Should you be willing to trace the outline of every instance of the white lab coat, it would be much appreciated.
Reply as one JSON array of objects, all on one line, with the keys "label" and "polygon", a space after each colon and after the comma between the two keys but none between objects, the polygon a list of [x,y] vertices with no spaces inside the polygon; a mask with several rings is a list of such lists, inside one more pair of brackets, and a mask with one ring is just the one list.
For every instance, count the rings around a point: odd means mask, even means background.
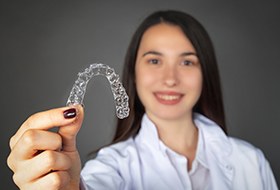
[{"label": "white lab coat", "polygon": [[[182,179],[186,179],[187,175],[181,176],[173,171],[174,163],[171,163],[167,156],[163,154],[158,147],[160,140],[157,133],[156,128],[146,115],[144,115],[141,128],[138,135],[123,142],[118,143],[105,148],[100,151],[96,159],[88,161],[81,173],[82,188],[89,190],[96,189],[100,190],[105,189],[109,190],[116,189],[122,190],[127,189],[148,190],[159,189],[163,190],[172,189],[176,190],[191,189],[191,186],[186,186],[187,183],[182,183]],[[194,121],[199,130],[199,138],[203,138],[205,143],[204,152],[209,167],[211,184],[209,189],[218,190],[278,190],[277,185],[269,164],[261,151],[245,141],[226,136],[219,126],[205,117],[199,114],[194,114]]]}]

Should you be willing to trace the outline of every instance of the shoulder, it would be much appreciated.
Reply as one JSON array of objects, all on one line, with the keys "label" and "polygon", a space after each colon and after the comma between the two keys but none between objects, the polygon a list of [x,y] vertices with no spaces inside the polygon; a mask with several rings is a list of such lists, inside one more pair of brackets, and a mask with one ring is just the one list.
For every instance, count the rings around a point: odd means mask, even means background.
[{"label": "shoulder", "polygon": [[264,188],[262,189],[278,189],[277,186],[272,170],[269,163],[261,149],[258,148],[246,141],[237,138],[229,137],[228,137],[231,144],[233,148],[232,154],[230,156],[231,161],[232,159],[232,163],[235,163],[236,167],[236,172],[243,170],[240,174],[248,173],[250,174],[246,176],[255,176],[255,177],[259,175],[262,182]]},{"label": "shoulder", "polygon": [[262,150],[250,143],[244,140],[238,138],[232,137],[228,137],[229,141],[232,146],[232,154],[233,158],[238,158],[244,161],[245,160],[249,163],[254,164],[260,166],[265,162],[266,162],[266,159]]},{"label": "shoulder", "polygon": [[123,168],[128,166],[123,166],[131,160],[136,160],[138,156],[138,153],[137,148],[135,142],[133,138],[130,138],[124,141],[120,142],[119,142],[103,148],[98,151],[96,158],[93,159],[87,162],[89,163],[102,166],[110,167],[115,170],[119,170]]},{"label": "shoulder", "polygon": [[137,155],[135,145],[133,138],[129,138],[128,140],[111,145],[101,149],[97,154],[96,158],[87,161],[81,172],[81,177],[88,188],[97,189],[125,189],[124,186],[129,185],[131,171],[130,162],[132,160],[137,159]]},{"label": "shoulder", "polygon": [[230,143],[233,147],[234,149],[244,152],[248,152],[249,150],[250,154],[252,152],[256,153],[260,153],[260,149],[259,149],[255,146],[247,141],[234,137],[229,136],[228,139]]},{"label": "shoulder", "polygon": [[197,126],[201,131],[203,133],[201,133],[206,142],[211,149],[212,150],[217,153],[218,152],[222,152],[226,155],[232,155],[230,156],[239,155],[239,157],[245,156],[254,157],[259,159],[263,157],[265,157],[264,156],[261,150],[250,143],[244,140],[226,135],[224,132],[216,123],[202,115],[196,113],[195,116],[195,122]]},{"label": "shoulder", "polygon": [[103,148],[98,151],[97,156],[93,159],[87,161],[82,171],[82,175],[85,179],[90,178],[88,179],[92,179],[92,176],[96,176],[103,175],[105,172],[110,178],[110,176],[115,179],[119,178],[119,177],[124,175],[129,172],[130,168],[129,164],[131,160],[135,160],[139,157],[138,156],[135,144],[133,138],[130,138],[125,141],[120,142]]},{"label": "shoulder", "polygon": [[116,157],[120,156],[121,157],[125,157],[135,152],[136,151],[136,147],[134,139],[132,137],[124,141],[119,142],[103,148],[99,150],[97,157],[104,156],[112,156]]}]

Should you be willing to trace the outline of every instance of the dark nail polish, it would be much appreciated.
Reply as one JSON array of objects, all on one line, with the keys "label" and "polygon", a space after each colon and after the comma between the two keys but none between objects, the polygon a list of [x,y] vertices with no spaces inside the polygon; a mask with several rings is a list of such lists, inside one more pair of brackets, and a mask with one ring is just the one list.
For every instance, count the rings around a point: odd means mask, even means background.
[{"label": "dark nail polish", "polygon": [[75,108],[71,108],[69,109],[64,111],[63,114],[65,119],[70,119],[76,117],[76,109]]}]

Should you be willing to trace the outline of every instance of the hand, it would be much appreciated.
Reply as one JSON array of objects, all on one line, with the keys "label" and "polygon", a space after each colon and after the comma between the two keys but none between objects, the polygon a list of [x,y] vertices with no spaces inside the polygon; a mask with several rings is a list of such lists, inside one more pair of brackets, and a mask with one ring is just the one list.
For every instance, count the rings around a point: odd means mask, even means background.
[{"label": "hand", "polygon": [[[25,121],[16,133],[10,140],[10,147],[11,151],[7,161],[9,167],[14,172],[13,179],[16,184],[20,189],[36,190],[67,189],[79,189],[81,164],[79,154],[76,147],[76,136],[82,124],[84,114],[82,106],[76,106],[71,108],[70,107],[54,109],[34,114]],[[59,126],[58,132],[52,132],[48,129]]]}]

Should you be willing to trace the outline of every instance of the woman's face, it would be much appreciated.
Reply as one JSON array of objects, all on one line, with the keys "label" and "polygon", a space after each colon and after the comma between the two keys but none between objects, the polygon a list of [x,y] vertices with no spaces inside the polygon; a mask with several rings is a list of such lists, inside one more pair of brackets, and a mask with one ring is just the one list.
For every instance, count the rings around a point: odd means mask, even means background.
[{"label": "woman's face", "polygon": [[151,27],[145,32],[140,43],[137,55],[135,70],[136,76],[136,86],[137,92],[148,116],[152,119],[162,119],[166,120],[183,119],[187,116],[192,113],[192,109],[198,100],[202,90],[202,74],[200,64],[195,49],[183,32],[180,27],[169,24],[162,23]]}]

